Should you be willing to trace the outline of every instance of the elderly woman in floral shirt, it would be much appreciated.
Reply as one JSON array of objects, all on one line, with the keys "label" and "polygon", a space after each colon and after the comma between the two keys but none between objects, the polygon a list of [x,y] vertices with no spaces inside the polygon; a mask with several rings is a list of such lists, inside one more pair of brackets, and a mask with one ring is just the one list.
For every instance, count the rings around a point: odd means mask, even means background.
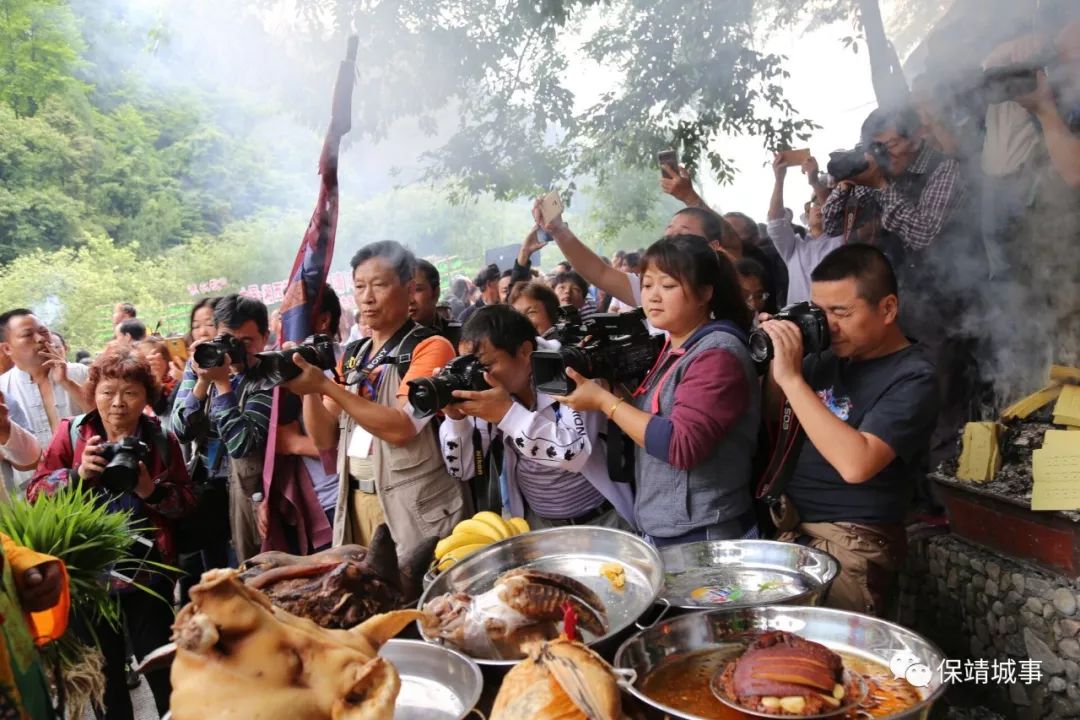
[{"label": "elderly woman in floral shirt", "polygon": [[[87,390],[94,407],[89,413],[61,421],[43,460],[26,490],[31,502],[39,495],[77,481],[94,490],[102,503],[117,511],[130,511],[134,519],[153,534],[153,538],[136,543],[132,552],[150,561],[175,563],[174,521],[193,509],[196,500],[176,436],[162,428],[159,420],[144,413],[145,408],[157,399],[161,386],[145,355],[131,347],[114,343],[91,365]],[[168,642],[173,616],[168,603],[126,585],[116,588],[121,609],[135,652],[140,657]],[[106,709],[108,718],[133,718],[133,711],[125,680],[125,642],[122,634],[100,622],[94,629],[105,657]],[[107,462],[102,445],[127,438],[138,439],[144,446],[136,471],[127,483],[117,483],[114,470],[106,471]],[[167,671],[158,671],[147,675],[160,714],[166,713],[171,689]],[[159,575],[148,575],[145,581],[159,594],[171,598],[171,581]]]}]

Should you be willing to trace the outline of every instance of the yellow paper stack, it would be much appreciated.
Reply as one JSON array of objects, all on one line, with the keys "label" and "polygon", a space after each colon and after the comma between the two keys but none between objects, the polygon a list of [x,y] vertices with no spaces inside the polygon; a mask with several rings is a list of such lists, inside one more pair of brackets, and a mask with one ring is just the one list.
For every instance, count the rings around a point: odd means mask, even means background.
[{"label": "yellow paper stack", "polygon": [[1033,452],[1033,479],[1032,510],[1080,510],[1080,434],[1063,430],[1050,430],[1045,433],[1043,447]]},{"label": "yellow paper stack", "polygon": [[968,422],[964,428],[962,451],[957,472],[957,479],[979,482],[988,482],[994,479],[1001,466],[1001,459],[998,446],[998,424],[991,422]]},{"label": "yellow paper stack", "polygon": [[1064,425],[1071,429],[1080,429],[1080,386],[1070,385],[1063,387],[1054,408],[1054,416],[1053,420],[1055,424]]}]

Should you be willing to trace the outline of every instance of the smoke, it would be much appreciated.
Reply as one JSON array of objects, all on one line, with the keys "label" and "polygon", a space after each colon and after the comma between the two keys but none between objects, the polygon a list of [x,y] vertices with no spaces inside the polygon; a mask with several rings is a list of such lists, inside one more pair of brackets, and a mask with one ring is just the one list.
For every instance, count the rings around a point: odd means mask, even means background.
[{"label": "smoke", "polygon": [[[965,306],[939,308],[954,328],[979,341],[975,351],[981,377],[992,385],[993,397],[986,414],[1045,385],[1050,364],[1080,365],[1080,226],[1080,193],[1069,187],[1054,168],[1040,130],[1030,114],[1014,102],[987,105],[981,64],[992,55],[1009,57],[999,46],[1028,34],[1041,38],[1048,48],[1065,49],[1057,42],[1060,29],[1080,15],[1079,8],[1065,3],[1004,0],[958,0],[908,61],[907,74],[921,73],[913,85],[917,102],[925,116],[936,117],[953,133],[971,189],[971,214],[961,219],[961,232],[979,241],[973,246],[960,243],[938,249],[938,275],[973,300]],[[1055,85],[1060,107],[1080,101],[1080,63],[1064,68],[1059,55],[1047,68],[1051,77],[1065,80]]]},{"label": "smoke", "polygon": [[[324,38],[299,22],[290,3],[258,2],[217,2],[213,0],[71,0],[77,14],[82,18],[92,79],[100,98],[120,92],[125,82],[133,79],[145,97],[196,97],[208,120],[234,138],[247,138],[258,154],[260,166],[271,169],[271,197],[260,199],[265,206],[295,214],[296,240],[301,237],[318,190],[317,163],[330,112],[332,88],[345,50],[344,40]],[[343,208],[354,206],[377,194],[416,180],[421,174],[418,157],[441,142],[417,121],[398,122],[378,143],[364,141],[357,126],[344,140],[339,170]],[[242,187],[213,186],[214,157],[196,158],[193,173],[212,190],[234,198],[245,191]],[[354,125],[362,125],[366,99],[358,94],[354,99]],[[240,206],[245,213],[255,208]]]}]

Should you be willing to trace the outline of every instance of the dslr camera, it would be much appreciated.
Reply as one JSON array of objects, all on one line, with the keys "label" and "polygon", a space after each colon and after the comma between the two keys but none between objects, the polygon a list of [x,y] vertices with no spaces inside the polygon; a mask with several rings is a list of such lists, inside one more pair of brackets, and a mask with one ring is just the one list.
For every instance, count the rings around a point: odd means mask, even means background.
[{"label": "dslr camera", "polygon": [[132,492],[136,486],[139,478],[139,463],[147,458],[149,451],[148,445],[133,437],[127,437],[115,443],[104,443],[99,446],[101,456],[106,460],[107,464],[100,477],[102,483],[108,490],[118,493]]},{"label": "dslr camera", "polygon": [[664,342],[663,336],[650,334],[646,325],[644,311],[640,308],[632,312],[620,314],[596,314],[574,325],[565,318],[557,327],[556,336],[563,345],[558,351],[535,350],[531,360],[535,386],[538,391],[553,395],[567,395],[575,390],[575,384],[566,375],[566,368],[570,367],[585,377],[604,379],[613,384],[640,382],[656,362]]},{"label": "dslr camera", "polygon": [[452,396],[454,390],[472,390],[479,391],[491,389],[484,378],[485,369],[476,356],[469,354],[455,358],[435,376],[408,381],[409,390],[408,399],[413,408],[415,417],[424,418],[432,415],[448,405],[460,401]]},{"label": "dslr camera", "polygon": [[[819,354],[830,346],[830,334],[826,314],[820,307],[808,302],[800,302],[786,307],[771,317],[775,320],[789,320],[799,327],[803,344],[804,355]],[[762,328],[755,328],[749,336],[749,349],[753,361],[759,365],[767,363],[774,357],[774,348],[771,338]]]},{"label": "dslr camera", "polygon": [[319,334],[308,337],[302,344],[289,349],[268,351],[257,354],[255,363],[246,370],[245,377],[254,389],[263,390],[269,389],[298,377],[301,371],[292,358],[297,354],[309,363],[325,371],[336,369],[337,361],[333,340],[327,335]]},{"label": "dslr camera", "polygon": [[246,365],[247,351],[242,341],[227,333],[222,333],[209,342],[198,345],[194,348],[193,357],[199,367],[204,369],[220,367],[229,364]]},{"label": "dslr camera", "polygon": [[827,165],[827,173],[837,182],[848,180],[866,171],[870,167],[865,155],[868,153],[873,156],[878,165],[884,171],[888,169],[890,162],[887,148],[881,143],[871,142],[866,145],[860,143],[850,150],[842,150],[831,152],[829,161]]}]

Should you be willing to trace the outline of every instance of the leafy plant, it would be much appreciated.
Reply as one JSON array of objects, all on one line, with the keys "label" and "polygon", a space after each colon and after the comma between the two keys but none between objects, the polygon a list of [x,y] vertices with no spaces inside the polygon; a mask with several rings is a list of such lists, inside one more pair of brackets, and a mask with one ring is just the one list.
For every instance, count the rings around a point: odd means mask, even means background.
[{"label": "leafy plant", "polygon": [[[115,628],[120,626],[120,608],[117,597],[110,591],[114,574],[133,578],[138,574],[163,574],[171,570],[167,565],[135,559],[132,555],[137,535],[148,528],[144,523],[133,520],[130,511],[120,512],[108,509],[94,491],[78,483],[41,496],[33,504],[22,499],[0,506],[0,530],[21,545],[62,560],[67,568],[72,607],[76,609],[90,630],[100,620]],[[71,631],[45,649],[45,653],[59,660],[68,707],[72,709],[83,708],[91,702],[100,705],[104,691],[101,657],[97,648],[83,642]],[[137,589],[160,598],[160,594],[137,582],[131,582]]]}]

